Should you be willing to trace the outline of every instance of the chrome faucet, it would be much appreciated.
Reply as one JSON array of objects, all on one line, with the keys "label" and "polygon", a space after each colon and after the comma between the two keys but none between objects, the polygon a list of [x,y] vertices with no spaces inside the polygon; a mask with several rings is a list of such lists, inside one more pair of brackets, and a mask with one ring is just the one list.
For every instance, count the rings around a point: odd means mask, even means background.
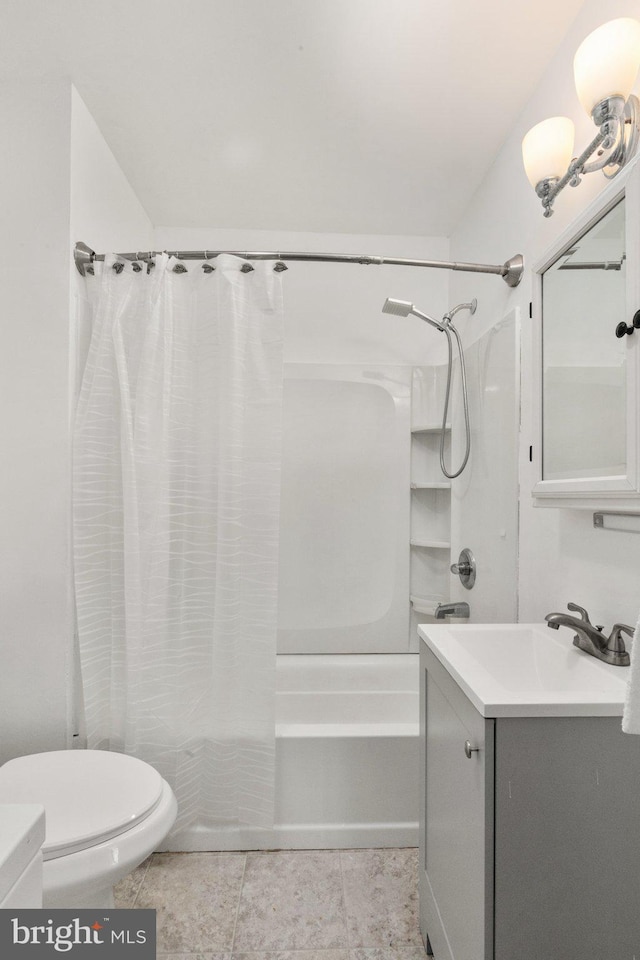
[{"label": "chrome faucet", "polygon": [[626,633],[633,638],[634,629],[628,625],[619,623],[614,625],[608,639],[603,632],[603,627],[592,625],[586,610],[575,603],[568,603],[569,610],[580,614],[580,618],[563,613],[550,613],[545,617],[548,627],[556,630],[561,626],[565,626],[575,631],[573,644],[587,653],[607,663],[614,665],[627,666],[630,662],[630,656],[626,650],[622,634]]},{"label": "chrome faucet", "polygon": [[468,602],[455,602],[453,603],[442,603],[437,605],[435,612],[435,619],[443,619],[447,616],[454,616],[462,618],[468,618],[470,615],[470,610]]}]

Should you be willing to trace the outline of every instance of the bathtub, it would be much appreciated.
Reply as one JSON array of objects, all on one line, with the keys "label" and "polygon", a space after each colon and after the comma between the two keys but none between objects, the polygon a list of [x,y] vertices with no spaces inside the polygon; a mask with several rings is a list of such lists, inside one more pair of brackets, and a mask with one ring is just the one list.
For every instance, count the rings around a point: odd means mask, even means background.
[{"label": "bathtub", "polygon": [[298,849],[418,846],[419,767],[419,670],[417,654],[357,654],[353,655],[279,655],[277,659],[275,819],[273,830],[224,831],[205,827],[190,828],[168,841],[163,850]]},{"label": "bathtub", "polygon": [[365,654],[357,655],[285,655],[278,657],[278,689],[276,707],[276,834],[280,848],[326,848],[414,846],[417,841],[419,791],[418,718],[418,656],[413,654]]}]

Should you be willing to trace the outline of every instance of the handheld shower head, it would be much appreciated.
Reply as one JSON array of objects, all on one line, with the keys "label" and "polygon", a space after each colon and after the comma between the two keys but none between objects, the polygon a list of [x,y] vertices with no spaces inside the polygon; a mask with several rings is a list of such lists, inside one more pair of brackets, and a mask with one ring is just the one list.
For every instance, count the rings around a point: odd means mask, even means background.
[{"label": "handheld shower head", "polygon": [[413,306],[410,302],[389,298],[387,298],[382,309],[383,312],[394,315],[407,317],[413,310]]},{"label": "handheld shower head", "polygon": [[387,298],[381,311],[398,316],[406,316],[413,314],[433,326],[441,332],[445,329],[443,325],[416,308],[412,303],[391,298]]},{"label": "handheld shower head", "polygon": [[[471,433],[469,419],[468,398],[463,347],[460,335],[452,322],[452,318],[459,310],[466,309],[473,315],[477,308],[477,300],[459,304],[443,315],[442,323],[420,311],[411,302],[388,298],[383,305],[382,311],[389,314],[405,317],[412,314],[425,321],[440,331],[445,333],[448,346],[448,368],[442,426],[440,433],[440,464],[442,472],[447,478],[454,479],[461,474],[467,464],[471,448]],[[456,341],[459,355],[465,424],[466,450],[461,464],[456,472],[449,472],[446,466],[444,457],[445,435],[445,426],[448,414],[453,363],[452,336]]]}]

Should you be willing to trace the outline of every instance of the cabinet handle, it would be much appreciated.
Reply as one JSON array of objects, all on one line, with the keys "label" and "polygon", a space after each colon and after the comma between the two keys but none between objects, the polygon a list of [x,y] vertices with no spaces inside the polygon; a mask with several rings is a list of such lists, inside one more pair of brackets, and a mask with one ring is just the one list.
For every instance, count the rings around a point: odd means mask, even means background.
[{"label": "cabinet handle", "polygon": [[472,754],[479,752],[479,748],[472,748],[470,740],[466,740],[464,746],[464,751],[467,758],[470,759],[472,758]]},{"label": "cabinet handle", "polygon": [[628,325],[623,321],[621,321],[617,324],[615,332],[617,338],[622,338],[625,334],[630,335],[634,333],[634,330],[640,328],[640,309],[633,316],[632,323]]}]

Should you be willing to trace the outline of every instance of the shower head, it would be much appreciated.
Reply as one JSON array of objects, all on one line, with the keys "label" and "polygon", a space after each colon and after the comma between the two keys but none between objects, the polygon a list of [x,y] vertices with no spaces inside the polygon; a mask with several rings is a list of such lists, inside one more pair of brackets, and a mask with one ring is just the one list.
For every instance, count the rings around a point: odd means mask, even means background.
[{"label": "shower head", "polygon": [[408,316],[413,310],[413,306],[410,302],[389,298],[388,297],[381,311],[390,314],[400,316]]},{"label": "shower head", "polygon": [[383,312],[398,316],[406,316],[413,314],[433,326],[440,331],[444,332],[444,326],[439,322],[435,320],[416,308],[412,303],[405,301],[389,298],[387,298],[383,307]]}]

